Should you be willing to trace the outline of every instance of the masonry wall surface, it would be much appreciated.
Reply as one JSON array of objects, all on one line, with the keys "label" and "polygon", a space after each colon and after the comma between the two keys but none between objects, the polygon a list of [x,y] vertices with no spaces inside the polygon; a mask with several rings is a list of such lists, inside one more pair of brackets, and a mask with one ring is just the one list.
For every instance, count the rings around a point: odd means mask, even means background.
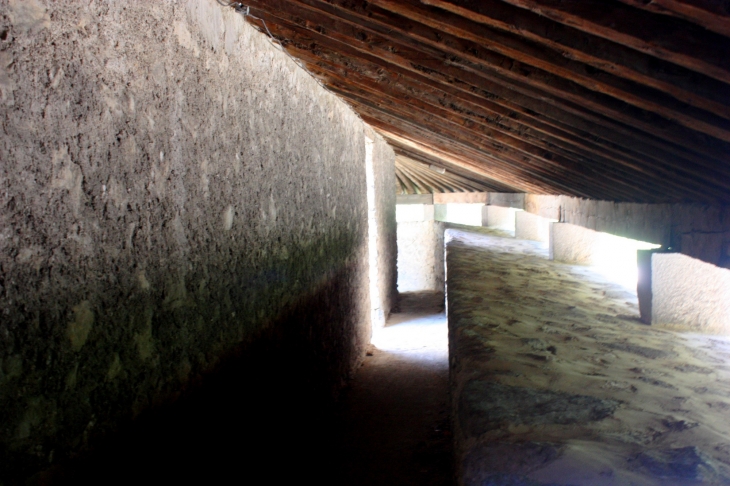
[{"label": "masonry wall surface", "polygon": [[373,153],[376,205],[375,203],[376,217],[378,222],[377,255],[379,296],[381,300],[380,306],[386,318],[396,303],[397,295],[397,234],[396,211],[396,194],[393,188],[396,184],[395,175],[395,155],[393,151],[383,138],[376,134],[372,129],[368,129],[368,137],[374,142]]},{"label": "masonry wall surface", "polygon": [[584,199],[565,196],[552,196],[527,194],[525,198],[525,210],[543,217],[557,220],[624,237],[657,244],[692,257],[723,267],[730,268],[730,206],[707,206],[696,204],[654,204],[620,203]]},{"label": "masonry wall surface", "polygon": [[482,208],[482,226],[509,231],[515,231],[515,213],[519,210],[509,207],[487,205]]},{"label": "masonry wall surface", "polygon": [[730,270],[721,268],[678,253],[654,253],[651,257],[651,281],[652,295],[651,306],[652,324],[676,330],[725,334],[730,334]]},{"label": "masonry wall surface", "polygon": [[398,222],[398,292],[437,291],[444,291],[444,223],[438,221],[429,220],[425,221]]},{"label": "masonry wall surface", "polygon": [[[370,335],[367,260],[367,210],[365,176],[365,126],[348,107],[326,91],[231,9],[222,9],[214,0],[105,2],[101,1],[0,0],[0,123],[0,310],[0,482],[11,482],[92,447],[95,440],[126,421],[171,402],[200,383],[224,361],[262,338],[289,342],[300,360],[290,379],[309,379],[323,388],[336,387],[359,362]],[[394,222],[390,207],[392,190],[386,190],[380,203],[383,259],[393,258]],[[393,153],[378,139],[375,164],[381,172],[392,165]],[[379,176],[378,187],[395,187],[389,176]],[[394,277],[386,272],[381,286],[392,285]]]}]

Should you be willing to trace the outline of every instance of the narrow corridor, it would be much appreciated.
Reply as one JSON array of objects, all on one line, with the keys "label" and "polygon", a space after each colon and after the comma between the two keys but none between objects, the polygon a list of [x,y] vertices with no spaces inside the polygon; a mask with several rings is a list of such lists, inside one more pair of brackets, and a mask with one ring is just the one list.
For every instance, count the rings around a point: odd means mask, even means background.
[{"label": "narrow corridor", "polygon": [[448,348],[446,320],[443,304],[443,293],[423,293],[401,294],[400,313],[392,314],[385,328],[375,332],[373,339],[373,349],[342,398],[341,408],[343,429],[344,460],[343,485],[397,485],[442,486],[453,484],[452,451],[452,438],[449,425],[448,394]]}]

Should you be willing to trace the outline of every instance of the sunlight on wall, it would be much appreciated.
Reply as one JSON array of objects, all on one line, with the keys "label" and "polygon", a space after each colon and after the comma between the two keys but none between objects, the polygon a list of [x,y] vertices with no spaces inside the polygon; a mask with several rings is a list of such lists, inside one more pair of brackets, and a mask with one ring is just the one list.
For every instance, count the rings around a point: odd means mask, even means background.
[{"label": "sunlight on wall", "polygon": [[661,248],[659,245],[596,231],[576,225],[565,223],[551,223],[550,250],[551,259],[571,263],[591,265],[596,270],[613,281],[631,290],[636,292],[638,275],[637,250]]},{"label": "sunlight on wall", "polygon": [[366,176],[368,211],[368,238],[369,260],[369,281],[371,305],[371,321],[373,328],[378,328],[385,325],[385,316],[382,307],[382,302],[378,285],[378,277],[379,273],[378,264],[378,235],[375,190],[375,177],[373,156],[374,146],[374,142],[366,137]]},{"label": "sunlight on wall", "polygon": [[396,204],[396,220],[398,223],[405,222],[413,222],[433,220],[434,218],[433,211],[434,213],[433,205],[419,204]]},{"label": "sunlight on wall", "polygon": [[657,249],[662,246],[650,243],[617,236],[607,233],[597,232],[593,244],[591,264],[602,274],[618,284],[635,291],[638,279],[637,250]]},{"label": "sunlight on wall", "polygon": [[435,219],[439,221],[465,225],[474,226],[482,226],[482,209],[485,205],[481,203],[449,203],[447,204],[439,204],[435,205]]}]

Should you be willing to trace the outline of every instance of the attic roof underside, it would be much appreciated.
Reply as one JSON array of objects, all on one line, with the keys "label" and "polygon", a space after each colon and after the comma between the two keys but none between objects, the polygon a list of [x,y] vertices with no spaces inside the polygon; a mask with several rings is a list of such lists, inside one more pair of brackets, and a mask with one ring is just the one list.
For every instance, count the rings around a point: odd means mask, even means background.
[{"label": "attic roof underside", "polygon": [[730,203],[730,2],[715,0],[351,0],[245,0],[251,11],[247,19],[263,31],[267,30],[330,90],[343,98],[392,145],[397,155],[398,190],[403,193],[482,190],[567,195],[617,201]]}]

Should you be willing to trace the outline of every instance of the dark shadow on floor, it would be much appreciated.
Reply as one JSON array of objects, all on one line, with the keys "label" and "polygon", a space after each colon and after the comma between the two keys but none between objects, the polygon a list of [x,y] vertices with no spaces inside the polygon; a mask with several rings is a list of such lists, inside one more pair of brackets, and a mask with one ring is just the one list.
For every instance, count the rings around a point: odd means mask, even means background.
[{"label": "dark shadow on floor", "polygon": [[386,328],[376,335],[374,342],[381,349],[375,348],[343,396],[341,405],[345,475],[341,484],[350,486],[381,485],[453,486],[453,450],[449,419],[448,380],[448,355],[446,347],[446,325],[443,310],[443,293],[428,293],[401,294],[399,313],[391,315]]}]

